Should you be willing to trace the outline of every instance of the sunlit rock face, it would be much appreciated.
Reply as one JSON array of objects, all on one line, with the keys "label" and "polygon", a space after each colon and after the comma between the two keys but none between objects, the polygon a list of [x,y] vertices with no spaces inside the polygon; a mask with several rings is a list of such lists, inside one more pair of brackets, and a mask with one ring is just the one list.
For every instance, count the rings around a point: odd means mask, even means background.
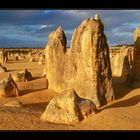
[{"label": "sunlit rock face", "polygon": [[130,57],[131,59],[130,52],[130,51],[128,47],[122,46],[124,47],[121,47],[119,52],[111,58],[111,62],[112,74],[114,77],[120,77],[124,78],[124,80],[126,79],[128,74],[131,73],[130,62]]},{"label": "sunlit rock face", "polygon": [[64,32],[60,26],[56,31],[52,32],[49,36],[48,43],[46,47],[46,72],[47,78],[49,82],[49,87],[50,89],[54,89],[59,92],[61,92],[64,88],[65,90],[65,59],[66,41],[66,37]]},{"label": "sunlit rock face", "polygon": [[9,76],[4,79],[0,81],[0,97],[7,97],[5,98],[10,97],[14,97],[18,96],[18,88],[16,84],[12,78],[10,74],[7,75]]},{"label": "sunlit rock face", "polygon": [[26,69],[25,69],[22,71],[17,73],[13,73],[12,76],[13,80],[16,82],[21,82],[28,81],[32,80],[32,74]]},{"label": "sunlit rock face", "polygon": [[93,102],[89,101],[91,100],[84,99],[79,97],[76,92],[72,89],[71,90],[67,90],[62,93],[59,95],[55,97],[51,100],[46,108],[45,112],[42,114],[41,118],[44,122],[45,121],[56,123],[64,123],[66,124],[73,123],[81,121],[85,118],[89,116],[91,114],[96,113],[96,107]]},{"label": "sunlit rock face", "polygon": [[110,101],[112,101],[114,97],[112,86],[112,76],[110,63],[109,52],[107,41],[106,37],[104,33],[104,27],[102,22],[96,14],[95,18],[87,19],[82,22],[79,27],[75,29],[72,35],[71,45],[69,49],[66,46],[66,36],[64,32],[61,27],[60,27],[49,35],[48,43],[45,50],[46,52],[46,60],[45,73],[49,83],[48,88],[56,90],[57,92],[61,92],[67,89],[75,89],[76,93],[80,96],[84,98],[89,99],[94,102],[98,106],[103,105]]},{"label": "sunlit rock face", "polygon": [[6,72],[7,71],[6,67],[3,67],[0,62],[0,73]]}]

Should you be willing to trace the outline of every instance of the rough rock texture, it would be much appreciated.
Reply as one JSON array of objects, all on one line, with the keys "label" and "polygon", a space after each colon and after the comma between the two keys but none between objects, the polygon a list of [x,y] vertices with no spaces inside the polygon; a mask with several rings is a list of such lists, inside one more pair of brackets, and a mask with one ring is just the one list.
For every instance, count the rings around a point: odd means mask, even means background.
[{"label": "rough rock texture", "polygon": [[46,77],[46,68],[44,66],[43,72],[41,77]]},{"label": "rough rock texture", "polygon": [[52,32],[49,36],[49,40],[46,49],[46,70],[47,78],[49,81],[49,87],[50,89],[54,89],[59,92],[61,92],[63,88],[64,89],[65,89],[64,86],[65,85],[64,80],[65,63],[64,53],[66,48],[66,37],[64,32],[60,26],[56,31]]},{"label": "rough rock texture", "polygon": [[15,56],[14,59],[14,61],[18,61],[19,60],[19,56]]},{"label": "rough rock texture", "polygon": [[55,123],[63,123],[67,124],[80,121],[87,117],[89,117],[87,116],[93,113],[96,113],[96,106],[89,100],[83,99],[78,96],[74,90],[68,90],[66,91],[65,91],[56,97],[51,100],[48,105],[45,111],[41,117],[41,118],[43,121],[47,121]]},{"label": "rough rock texture", "polygon": [[70,48],[66,48],[66,36],[64,32],[61,27],[60,27],[49,35],[48,43],[45,50],[46,52],[46,76],[48,80],[49,86],[48,88],[56,90],[58,92],[62,92],[63,90],[70,89],[74,88],[77,94],[82,97],[92,100],[97,106],[103,105],[110,101],[112,101],[114,97],[112,86],[112,78],[110,62],[109,55],[109,51],[107,42],[106,37],[103,31],[104,29],[103,25],[99,17],[96,14],[95,18],[87,19],[81,23],[81,24],[78,28],[74,30],[72,37],[71,44]]},{"label": "rough rock texture", "polygon": [[135,75],[140,76],[140,28],[136,28],[135,32],[134,33],[134,49],[133,64],[133,70],[134,74],[137,74]]},{"label": "rough rock texture", "polygon": [[116,77],[121,77],[125,79],[127,78],[127,77],[131,72],[130,64],[129,59],[129,54],[130,56],[129,51],[129,49],[127,47],[123,46],[122,48],[121,46],[120,52],[116,54],[116,55],[111,58],[111,65],[112,71],[112,75]]},{"label": "rough rock texture", "polygon": [[75,77],[77,80],[75,85],[75,89],[77,93],[81,96],[92,100],[95,104],[100,106],[105,104],[113,99],[112,78],[110,63],[109,55],[109,51],[106,38],[103,32],[104,28],[102,23],[98,16],[98,20],[90,19],[88,19],[82,22],[80,26],[75,30],[72,37],[71,52],[71,57],[73,62],[76,73],[76,77]]},{"label": "rough rock texture", "polygon": [[18,88],[16,84],[12,78],[10,74],[9,73],[8,77],[1,81],[0,82],[0,97],[14,97],[18,96]]},{"label": "rough rock texture", "polygon": [[19,56],[19,58],[20,61],[25,61],[26,59],[27,58],[23,55]]},{"label": "rough rock texture", "polygon": [[28,81],[32,80],[32,76],[30,72],[26,69],[23,70],[25,71],[20,71],[22,72],[12,74],[12,76],[13,80],[17,82]]},{"label": "rough rock texture", "polygon": [[44,64],[43,63],[44,58],[43,57],[39,57],[39,59],[38,64],[40,65]]},{"label": "rough rock texture", "polygon": [[130,65],[130,68],[132,68],[133,62],[133,51],[134,47],[132,50],[132,48],[128,50],[128,57]]},{"label": "rough rock texture", "polygon": [[2,73],[7,71],[6,67],[3,67],[0,63],[0,73]]},{"label": "rough rock texture", "polygon": [[20,108],[24,106],[23,105],[22,102],[17,101],[15,100],[16,101],[11,101],[3,105],[5,106],[12,107],[16,107]]},{"label": "rough rock texture", "polygon": [[31,57],[30,60],[30,62],[35,62],[35,58],[33,57]]}]

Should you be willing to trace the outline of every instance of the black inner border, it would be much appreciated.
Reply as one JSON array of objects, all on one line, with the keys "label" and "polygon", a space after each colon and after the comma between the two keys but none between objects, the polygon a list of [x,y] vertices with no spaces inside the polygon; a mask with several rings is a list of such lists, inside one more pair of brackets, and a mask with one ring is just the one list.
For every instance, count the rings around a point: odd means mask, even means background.
[{"label": "black inner border", "polygon": [[[134,10],[139,9],[140,11],[140,6],[138,0],[132,0],[134,1],[126,0],[99,0],[74,0],[76,1],[68,0],[1,0],[0,3],[0,10],[10,10],[21,9],[26,10],[33,9],[38,10],[49,9],[62,9],[66,10],[73,9],[81,9],[86,10],[91,9],[102,10],[106,9],[115,10],[119,9],[123,10]],[[119,131],[115,130],[117,131],[0,131],[0,138],[3,139],[23,139],[28,138],[29,140],[34,139],[42,139],[46,140],[57,139],[57,140],[62,139],[66,140],[69,139],[75,140],[83,139],[90,140],[106,139],[111,140],[109,139],[119,140],[130,139],[134,140],[140,137],[140,131]],[[50,138],[51,139],[46,139],[46,138]],[[117,122],[117,117],[116,120]]]}]

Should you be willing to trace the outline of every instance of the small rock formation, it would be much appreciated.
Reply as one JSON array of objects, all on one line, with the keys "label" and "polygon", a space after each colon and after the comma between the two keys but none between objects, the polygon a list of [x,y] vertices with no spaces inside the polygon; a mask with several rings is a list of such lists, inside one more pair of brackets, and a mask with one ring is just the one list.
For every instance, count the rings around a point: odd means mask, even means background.
[{"label": "small rock formation", "polygon": [[30,60],[30,62],[35,62],[35,58],[33,57],[31,57]]},{"label": "small rock formation", "polygon": [[100,20],[100,18],[98,14],[97,13],[94,17],[95,20]]},{"label": "small rock formation", "polygon": [[14,97],[18,96],[18,88],[16,84],[12,78],[10,74],[8,74],[8,77],[1,81],[0,82],[0,97]]},{"label": "small rock formation", "polygon": [[129,48],[128,48],[124,46],[122,48],[121,46],[120,52],[116,54],[116,55],[111,58],[111,65],[112,71],[112,75],[116,77],[120,77],[124,78],[124,81],[128,78],[126,77],[132,73],[130,66],[129,57]]},{"label": "small rock formation", "polygon": [[29,81],[32,80],[32,76],[30,72],[26,69],[24,69],[24,70],[18,73],[14,73],[12,76],[14,81],[19,82]]},{"label": "small rock formation", "polygon": [[3,48],[2,50],[3,58],[3,64],[6,63],[7,63],[8,59],[8,53],[7,49]]},{"label": "small rock formation", "polygon": [[89,100],[84,99],[79,97],[74,90],[68,90],[66,91],[65,91],[56,97],[51,100],[46,108],[46,109],[42,116],[41,117],[42,120],[45,121],[56,123],[62,123],[67,124],[75,122],[78,122],[82,120],[92,113],[96,113],[96,106]]},{"label": "small rock formation", "polygon": [[6,72],[7,71],[6,67],[3,67],[0,62],[0,73]]},{"label": "small rock formation", "polygon": [[32,80],[32,74],[26,69],[24,69],[24,77],[23,81],[28,81]]},{"label": "small rock formation", "polygon": [[15,53],[14,60],[15,61],[19,61],[19,56],[16,54]]},{"label": "small rock formation", "polygon": [[43,72],[41,77],[45,77],[46,75],[46,70],[44,66]]},{"label": "small rock formation", "polygon": [[106,37],[104,33],[104,27],[102,22],[97,14],[94,18],[84,20],[78,28],[73,31],[72,37],[71,44],[70,48],[66,48],[66,36],[62,28],[60,27],[56,30],[49,34],[48,43],[45,49],[46,55],[46,63],[45,70],[46,76],[48,80],[49,85],[48,89],[53,89],[57,92],[61,92],[68,89],[75,89],[76,93],[80,96],[88,99],[94,102],[96,106],[100,106],[106,104],[114,99],[114,95],[112,87],[112,76],[110,63],[109,52],[107,41]]},{"label": "small rock formation", "polygon": [[44,64],[43,63],[44,58],[42,56],[40,57],[39,58],[38,64],[40,65]]},{"label": "small rock formation", "polygon": [[20,61],[25,61],[26,59],[27,58],[23,55],[20,55],[19,58]]},{"label": "small rock formation", "polygon": [[19,108],[23,107],[23,106],[22,102],[16,100],[14,101],[10,101],[7,103],[3,105],[6,106],[11,107],[15,107]]}]

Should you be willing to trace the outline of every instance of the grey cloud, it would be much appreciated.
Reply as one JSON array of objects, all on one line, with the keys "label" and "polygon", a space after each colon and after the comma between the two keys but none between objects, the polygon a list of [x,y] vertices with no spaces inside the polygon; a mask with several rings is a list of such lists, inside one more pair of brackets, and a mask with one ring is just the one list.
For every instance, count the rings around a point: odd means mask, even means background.
[{"label": "grey cloud", "polygon": [[[0,27],[1,35],[5,36],[8,40],[9,35],[7,34],[12,34],[13,32],[13,39],[14,39],[16,35],[19,35],[20,40],[25,40],[25,42],[28,36],[34,43],[37,40],[43,43],[46,42],[48,37],[49,33],[56,29],[59,25],[60,26],[65,30],[69,44],[71,37],[71,32],[73,32],[74,28],[77,28],[82,21],[86,18],[90,18],[94,16],[95,14],[99,14],[104,24],[106,37],[107,35],[108,42],[110,45],[115,44],[120,44],[128,42],[129,43],[133,43],[133,33],[136,27],[140,25],[140,10],[46,10],[15,10],[11,11],[7,10],[0,10]],[[41,24],[42,25],[53,25],[52,27],[48,28],[48,27],[40,29]]]}]

